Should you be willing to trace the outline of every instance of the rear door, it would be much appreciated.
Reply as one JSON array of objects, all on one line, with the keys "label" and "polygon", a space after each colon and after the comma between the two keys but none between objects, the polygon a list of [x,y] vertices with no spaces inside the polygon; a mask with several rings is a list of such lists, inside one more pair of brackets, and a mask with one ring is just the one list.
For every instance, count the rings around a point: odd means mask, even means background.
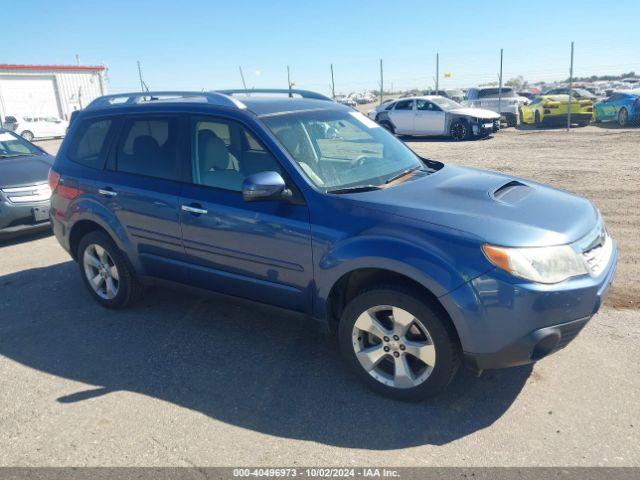
[{"label": "rear door", "polygon": [[434,103],[424,99],[416,99],[416,106],[415,123],[414,130],[417,135],[441,135],[445,134],[445,124],[446,114],[436,105]]},{"label": "rear door", "polygon": [[97,185],[99,198],[117,219],[119,224],[126,232],[131,243],[132,253],[139,260],[147,275],[175,281],[184,281],[186,269],[184,265],[185,256],[181,238],[179,203],[181,182],[185,177],[188,166],[188,154],[184,134],[186,118],[178,115],[138,115],[122,119],[117,139],[111,149],[107,163],[107,169]]},{"label": "rear door", "polygon": [[290,187],[295,190],[278,161],[256,138],[246,127],[234,121],[210,116],[197,116],[190,120],[191,170],[189,184],[184,187],[180,201],[183,242],[189,266],[189,281],[196,286],[232,295],[269,303],[300,311],[310,310],[313,278],[309,212],[299,192],[293,201],[280,200],[244,202],[241,191],[242,183],[246,176],[263,171],[276,171],[284,177]]},{"label": "rear door", "polygon": [[406,134],[412,134],[414,131],[415,114],[414,107],[415,100],[411,99],[397,101],[393,109],[389,111],[389,115],[397,133]]}]

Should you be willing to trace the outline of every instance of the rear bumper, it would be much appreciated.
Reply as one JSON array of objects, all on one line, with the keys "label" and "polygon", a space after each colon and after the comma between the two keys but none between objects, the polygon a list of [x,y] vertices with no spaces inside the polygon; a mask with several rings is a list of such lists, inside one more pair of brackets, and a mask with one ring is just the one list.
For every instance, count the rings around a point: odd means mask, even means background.
[{"label": "rear bumper", "polygon": [[[555,125],[561,123],[566,123],[568,118],[568,113],[562,114],[547,114],[543,117],[542,122],[543,125]],[[591,121],[592,117],[592,113],[572,113],[571,116],[572,123],[587,123]]]}]

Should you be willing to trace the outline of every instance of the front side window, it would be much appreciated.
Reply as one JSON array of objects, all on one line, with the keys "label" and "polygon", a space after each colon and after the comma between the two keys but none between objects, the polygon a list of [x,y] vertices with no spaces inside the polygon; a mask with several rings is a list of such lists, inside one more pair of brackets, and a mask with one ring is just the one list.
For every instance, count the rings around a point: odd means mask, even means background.
[{"label": "front side window", "polygon": [[69,158],[73,161],[92,168],[102,168],[104,164],[104,153],[105,141],[112,124],[111,120],[102,120],[89,120],[80,125],[72,143],[69,154]]},{"label": "front side window", "polygon": [[179,122],[177,117],[154,117],[148,118],[131,119],[125,122],[118,147],[116,160],[118,171],[122,172],[171,180],[180,180],[180,170],[178,150],[179,146]]},{"label": "front side window", "polygon": [[193,183],[210,187],[238,192],[242,190],[243,181],[248,176],[256,173],[268,171],[275,171],[282,174],[280,164],[258,141],[248,130],[238,123],[221,119],[204,117],[193,119],[191,129],[191,147],[192,157],[191,166]]},{"label": "front side window", "polygon": [[266,118],[263,121],[297,163],[310,181],[323,191],[329,191],[362,186],[379,186],[405,170],[425,168],[423,162],[407,147],[379,125],[357,112],[349,112],[338,110],[323,110],[284,114]]}]

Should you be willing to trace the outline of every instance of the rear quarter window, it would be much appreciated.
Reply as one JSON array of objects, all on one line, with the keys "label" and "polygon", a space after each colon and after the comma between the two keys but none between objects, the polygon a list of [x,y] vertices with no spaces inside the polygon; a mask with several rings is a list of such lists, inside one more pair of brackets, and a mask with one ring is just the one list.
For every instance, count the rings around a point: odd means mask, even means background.
[{"label": "rear quarter window", "polygon": [[103,168],[105,159],[104,150],[106,145],[105,141],[112,125],[112,121],[107,119],[87,120],[80,126],[72,144],[68,155],[69,159],[75,162],[91,168],[99,169]]}]

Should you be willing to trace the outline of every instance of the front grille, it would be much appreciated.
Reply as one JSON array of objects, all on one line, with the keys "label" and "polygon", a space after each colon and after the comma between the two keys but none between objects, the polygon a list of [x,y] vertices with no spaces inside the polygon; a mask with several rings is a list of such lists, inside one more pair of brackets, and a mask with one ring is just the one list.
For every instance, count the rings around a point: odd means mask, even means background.
[{"label": "front grille", "polygon": [[556,349],[564,348],[567,344],[571,342],[580,332],[587,323],[588,319],[578,321],[559,326],[561,334],[560,340],[556,347]]},{"label": "front grille", "polygon": [[35,185],[16,187],[0,189],[9,202],[15,204],[32,203],[43,202],[49,200],[51,196],[51,189],[47,183],[40,183]]},{"label": "front grille", "polygon": [[590,245],[582,254],[584,260],[592,276],[597,276],[601,274],[607,266],[611,257],[613,248],[613,243],[611,238],[604,229],[602,233],[598,238],[595,244]]}]

